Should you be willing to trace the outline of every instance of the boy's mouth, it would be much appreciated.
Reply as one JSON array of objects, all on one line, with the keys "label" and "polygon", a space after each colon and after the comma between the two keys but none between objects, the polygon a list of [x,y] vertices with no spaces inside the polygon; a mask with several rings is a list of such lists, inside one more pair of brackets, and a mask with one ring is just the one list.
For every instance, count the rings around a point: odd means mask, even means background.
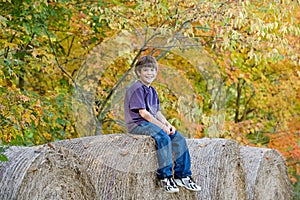
[{"label": "boy's mouth", "polygon": [[152,76],[150,77],[144,77],[147,79],[152,79],[154,77]]}]

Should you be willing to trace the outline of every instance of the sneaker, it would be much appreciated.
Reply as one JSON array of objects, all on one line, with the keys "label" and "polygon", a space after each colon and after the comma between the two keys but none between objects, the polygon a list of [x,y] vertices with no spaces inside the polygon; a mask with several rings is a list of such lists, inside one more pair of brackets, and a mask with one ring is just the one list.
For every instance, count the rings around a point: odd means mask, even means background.
[{"label": "sneaker", "polygon": [[183,178],[179,178],[175,179],[175,182],[178,186],[183,187],[184,187],[189,190],[194,191],[201,191],[201,187],[196,184],[192,178],[188,176],[188,177]]},{"label": "sneaker", "polygon": [[179,192],[179,188],[176,185],[173,178],[171,177],[167,178],[161,179],[159,181],[160,186],[163,187],[166,192],[170,193],[174,193]]}]

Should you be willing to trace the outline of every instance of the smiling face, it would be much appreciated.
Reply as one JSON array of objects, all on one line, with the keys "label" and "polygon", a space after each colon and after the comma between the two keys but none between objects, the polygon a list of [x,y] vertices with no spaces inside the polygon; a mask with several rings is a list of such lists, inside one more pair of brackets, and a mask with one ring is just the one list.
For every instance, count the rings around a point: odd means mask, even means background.
[{"label": "smiling face", "polygon": [[153,67],[142,67],[138,72],[137,70],[137,74],[139,78],[139,79],[144,85],[149,86],[150,86],[150,85],[155,79],[157,74],[157,70]]},{"label": "smiling face", "polygon": [[144,56],[140,58],[136,64],[135,68],[135,72],[139,79],[144,85],[148,86],[155,80],[157,73],[158,68],[158,64],[155,58],[151,56]]}]

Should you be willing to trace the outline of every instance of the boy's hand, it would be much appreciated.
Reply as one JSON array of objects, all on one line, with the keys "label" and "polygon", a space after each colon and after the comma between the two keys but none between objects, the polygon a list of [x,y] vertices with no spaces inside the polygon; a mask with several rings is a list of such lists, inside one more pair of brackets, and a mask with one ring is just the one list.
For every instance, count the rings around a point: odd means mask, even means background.
[{"label": "boy's hand", "polygon": [[174,126],[170,125],[169,130],[170,128],[170,132],[171,136],[173,134],[175,134],[176,128]]},{"label": "boy's hand", "polygon": [[168,132],[164,131],[167,133],[169,134],[167,135],[170,135],[175,134],[176,128],[173,126],[168,122],[166,122],[165,125],[166,128],[167,126]]},{"label": "boy's hand", "polygon": [[170,129],[168,126],[164,125],[163,127],[163,131],[169,135],[171,134]]}]

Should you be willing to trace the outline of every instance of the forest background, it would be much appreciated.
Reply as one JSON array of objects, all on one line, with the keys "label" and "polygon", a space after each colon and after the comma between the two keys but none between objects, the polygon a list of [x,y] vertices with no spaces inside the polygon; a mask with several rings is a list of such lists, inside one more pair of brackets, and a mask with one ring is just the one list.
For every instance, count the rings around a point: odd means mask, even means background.
[{"label": "forest background", "polygon": [[132,71],[136,59],[141,55],[151,54],[156,57],[160,65],[158,77],[154,84],[159,92],[163,111],[171,122],[189,138],[214,137],[233,139],[243,145],[272,148],[276,149],[284,156],[294,188],[295,198],[300,198],[300,78],[300,24],[299,1],[234,1],[154,0],[150,1],[132,0],[95,1],[67,0],[1,0],[0,5],[0,94],[0,160],[5,161],[4,151],[7,145],[37,145],[65,139],[102,134],[126,133],[122,110],[122,99],[126,88],[135,78]]}]

